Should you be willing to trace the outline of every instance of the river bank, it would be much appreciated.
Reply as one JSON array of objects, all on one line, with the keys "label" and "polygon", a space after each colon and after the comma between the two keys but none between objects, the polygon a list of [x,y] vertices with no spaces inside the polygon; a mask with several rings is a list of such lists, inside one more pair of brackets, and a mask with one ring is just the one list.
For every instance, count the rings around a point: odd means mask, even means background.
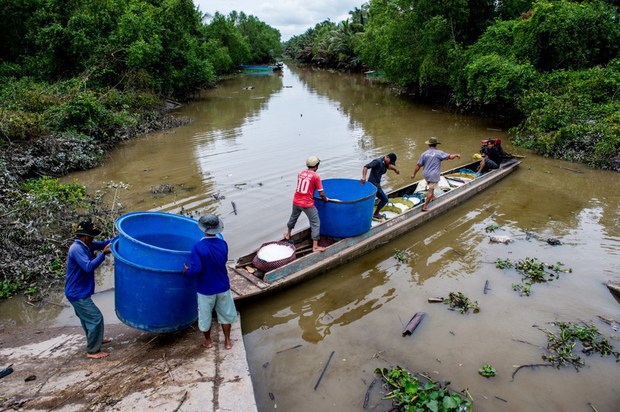
[{"label": "river bank", "polygon": [[39,300],[53,288],[59,287],[64,280],[64,261],[67,247],[72,236],[71,225],[85,219],[95,219],[104,230],[103,236],[111,233],[116,210],[100,203],[103,193],[87,192],[80,183],[61,184],[54,177],[63,176],[72,171],[92,168],[100,164],[108,151],[120,142],[157,130],[166,130],[186,124],[190,121],[187,117],[171,115],[165,106],[137,112],[135,117],[140,119],[139,124],[119,126],[107,140],[84,139],[77,133],[57,133],[6,144],[0,148],[0,265],[0,298],[7,298],[18,292],[25,292],[33,300]]}]

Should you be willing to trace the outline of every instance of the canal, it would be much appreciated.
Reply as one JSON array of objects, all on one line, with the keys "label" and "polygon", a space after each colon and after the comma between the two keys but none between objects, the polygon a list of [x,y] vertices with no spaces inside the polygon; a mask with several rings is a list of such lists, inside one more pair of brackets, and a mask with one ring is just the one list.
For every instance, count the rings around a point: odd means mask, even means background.
[{"label": "canal", "polygon": [[[406,96],[398,97],[386,86],[355,75],[286,67],[281,75],[245,76],[224,81],[215,89],[205,91],[197,100],[175,112],[192,119],[190,125],[128,141],[110,153],[101,167],[67,176],[66,181],[77,179],[92,190],[122,183],[110,207],[123,206],[123,211],[156,210],[194,214],[216,213],[222,217],[232,260],[254,249],[263,242],[280,239],[288,219],[296,177],[310,154],[321,158],[320,175],[325,178],[360,178],[363,165],[374,158],[394,151],[401,174],[388,173],[384,179],[385,191],[407,184],[427,138],[437,136],[444,151],[463,154],[463,163],[479,150],[481,138],[502,138],[505,150],[527,156],[519,170],[472,199],[427,224],[354,261],[283,292],[241,305],[242,327],[259,410],[310,411],[361,411],[366,390],[374,378],[373,369],[398,365],[449,382],[456,391],[468,388],[478,411],[592,411],[611,411],[620,408],[620,365],[611,357],[583,356],[586,366],[577,371],[571,367],[522,369],[511,379],[517,365],[542,363],[547,340],[543,329],[554,330],[553,321],[592,322],[620,351],[620,334],[598,317],[620,320],[620,305],[603,284],[620,276],[620,184],[618,174],[542,157],[511,146],[505,132],[507,125],[497,120],[460,115],[412,102]],[[511,286],[521,280],[515,269],[498,269],[494,263],[498,259],[520,260],[529,257],[573,269],[552,282],[532,285],[531,296],[520,296]],[[10,317],[15,324],[67,324],[71,311],[54,306],[38,312],[17,300],[2,304],[3,317]],[[480,313],[459,314],[440,303],[428,303],[428,298],[460,291],[479,304]],[[401,337],[404,326],[414,313],[422,311],[428,315],[412,336]],[[98,290],[113,288],[110,264],[99,280]],[[485,362],[497,369],[497,377],[486,379],[477,373]],[[97,302],[112,311],[113,293],[102,293]],[[314,387],[332,351],[334,356],[318,387]],[[510,244],[490,242],[490,236],[510,236]],[[369,408],[386,409],[371,397]],[[459,160],[444,162],[443,168],[458,166]],[[407,261],[396,260],[395,250],[402,251]],[[557,237],[562,244],[554,247],[546,242]],[[308,226],[302,215],[296,231]],[[485,229],[498,226],[492,234]]]}]

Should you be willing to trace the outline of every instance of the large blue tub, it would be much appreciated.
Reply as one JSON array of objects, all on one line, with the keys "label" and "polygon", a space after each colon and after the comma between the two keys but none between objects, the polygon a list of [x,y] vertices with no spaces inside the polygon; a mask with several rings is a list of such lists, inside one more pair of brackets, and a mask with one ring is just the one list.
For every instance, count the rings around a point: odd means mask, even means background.
[{"label": "large blue tub", "polygon": [[197,320],[197,305],[196,282],[194,278],[187,277],[182,274],[182,270],[168,270],[148,267],[134,263],[129,260],[119,252],[120,239],[113,242],[111,248],[114,256],[115,274],[115,310],[118,317],[124,324],[139,330],[158,333],[173,332],[187,328]]},{"label": "large blue tub", "polygon": [[182,270],[184,262],[188,264],[192,246],[205,235],[199,228],[196,220],[184,216],[160,212],[134,212],[123,215],[116,220],[116,226],[119,232],[118,252],[134,264],[168,270]]},{"label": "large blue tub", "polygon": [[340,238],[356,236],[370,230],[375,203],[376,187],[368,182],[362,185],[359,180],[351,179],[326,179],[322,182],[326,197],[337,200],[341,202],[323,202],[315,192],[315,206],[317,207],[320,219],[320,234]]}]

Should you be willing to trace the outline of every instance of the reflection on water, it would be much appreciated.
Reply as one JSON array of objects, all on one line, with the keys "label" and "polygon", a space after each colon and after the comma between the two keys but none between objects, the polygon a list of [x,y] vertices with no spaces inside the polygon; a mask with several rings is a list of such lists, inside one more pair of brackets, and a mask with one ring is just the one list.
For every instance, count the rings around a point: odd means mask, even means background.
[{"label": "reflection on water", "polygon": [[[398,154],[399,176],[389,172],[384,179],[386,189],[405,186],[428,137],[437,136],[446,152],[461,153],[465,159],[478,150],[481,138],[502,137],[505,150],[528,155],[520,169],[494,186],[447,213],[352,262],[288,290],[241,306],[244,334],[259,410],[311,411],[322,410],[359,411],[374,368],[398,365],[451,381],[455,389],[469,388],[478,411],[590,410],[589,402],[599,410],[616,410],[620,404],[619,367],[611,358],[585,357],[587,367],[579,373],[569,369],[522,370],[512,383],[513,365],[540,363],[546,342],[544,334],[532,326],[554,321],[592,321],[620,349],[619,333],[597,319],[599,315],[620,320],[620,307],[602,283],[620,274],[620,180],[617,173],[590,170],[584,166],[539,157],[511,146],[497,121],[447,113],[394,96],[384,85],[368,82],[362,77],[316,70],[286,68],[283,76],[245,77],[228,80],[177,112],[194,119],[190,125],[127,142],[111,153],[101,168],[71,175],[95,190],[108,180],[128,182],[130,190],[118,193],[126,211],[157,209],[168,211],[216,212],[223,218],[231,259],[247,253],[265,241],[279,239],[289,215],[296,175],[310,154],[322,158],[319,174],[324,178],[360,178],[362,167],[368,160],[392,151]],[[500,258],[521,259],[528,256],[552,263],[560,261],[574,270],[556,281],[533,286],[531,297],[521,297],[511,289],[520,279],[514,270],[498,270],[493,262]],[[461,315],[447,310],[445,305],[428,303],[428,297],[447,296],[450,291],[460,291],[480,303],[480,314]],[[429,314],[411,338],[400,336],[405,323],[419,310]],[[492,224],[500,226],[497,234],[512,237],[510,245],[490,243],[485,228]],[[59,310],[53,307],[48,318],[31,313],[18,319],[28,323],[48,323]],[[482,363],[491,363],[498,371],[498,377],[487,380],[476,374]],[[312,389],[331,351],[337,352],[316,392]],[[154,195],[150,189],[163,183],[174,185],[173,193]],[[394,257],[395,249],[402,250],[410,260],[400,264]],[[560,238],[562,246],[552,247],[545,240],[550,237]],[[112,293],[105,304],[114,320]],[[104,288],[113,286],[109,276],[104,275]],[[307,220],[301,218],[297,230],[307,227]],[[443,168],[458,166],[458,161],[448,161]],[[486,280],[491,286],[488,294],[482,293]],[[30,312],[28,304],[17,310]]]}]

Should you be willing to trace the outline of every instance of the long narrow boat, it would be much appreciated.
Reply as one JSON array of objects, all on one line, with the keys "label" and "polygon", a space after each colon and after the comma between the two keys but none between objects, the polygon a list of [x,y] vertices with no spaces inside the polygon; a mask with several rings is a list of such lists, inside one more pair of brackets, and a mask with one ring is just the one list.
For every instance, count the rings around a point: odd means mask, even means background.
[{"label": "long narrow boat", "polygon": [[[505,177],[516,169],[521,162],[517,160],[508,160],[496,169],[448,191],[434,200],[427,211],[421,211],[421,204],[407,210],[393,218],[372,227],[366,233],[353,237],[337,239],[323,252],[313,254],[309,228],[293,235],[291,241],[295,244],[297,259],[273,270],[263,273],[252,266],[252,261],[258,250],[239,258],[236,263],[228,267],[231,288],[236,301],[272,292],[295,284],[315,276],[364,254],[384,244],[462,203]],[[413,194],[420,183],[419,181],[393,191],[388,194],[388,198],[406,197]],[[475,162],[442,172],[444,176],[455,173],[464,168],[475,171],[480,162]]]}]

